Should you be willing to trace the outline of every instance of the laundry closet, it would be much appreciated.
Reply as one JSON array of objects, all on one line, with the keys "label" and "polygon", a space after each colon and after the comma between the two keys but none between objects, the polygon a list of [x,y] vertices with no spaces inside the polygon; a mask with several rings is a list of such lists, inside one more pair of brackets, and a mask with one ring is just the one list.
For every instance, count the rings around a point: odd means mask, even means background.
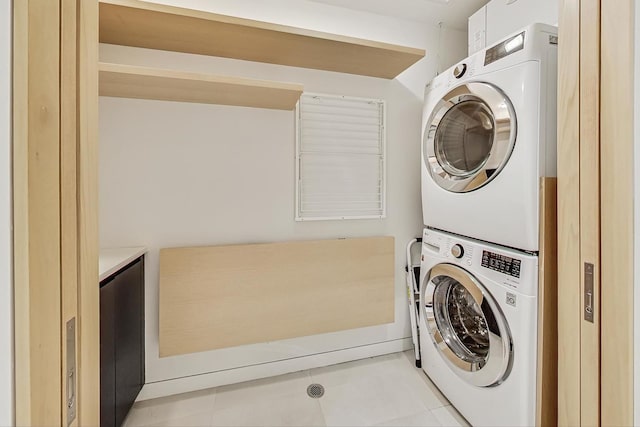
[{"label": "laundry closet", "polygon": [[[575,415],[576,372],[564,357],[560,390],[567,390],[558,415],[557,290],[556,237],[575,230],[574,212],[556,196],[556,174],[565,197],[573,168],[555,168],[559,161],[567,162],[574,122],[567,69],[578,51],[585,89],[604,51],[563,43],[557,12],[569,23],[572,2],[561,0],[404,1],[391,11],[383,1],[309,0],[104,0],[97,2],[62,0],[38,8],[14,1],[14,141],[13,159],[15,303],[16,422],[45,425],[53,414],[68,425],[121,425],[134,403],[415,349],[417,374],[432,381],[469,422],[480,425],[546,425]],[[595,278],[595,287],[574,299],[585,307],[574,314],[568,285],[563,291],[565,351],[571,357],[589,339],[566,336],[569,312],[600,328],[600,258],[577,274],[567,238],[559,246],[569,266],[559,274],[571,283]],[[408,304],[406,244],[417,241],[420,270]],[[582,418],[599,417],[600,387],[583,388]],[[600,2],[578,18],[600,23]],[[606,183],[608,146],[603,144],[602,186]],[[604,351],[602,368],[611,367],[612,352]],[[556,201],[564,207],[557,235]],[[590,27],[585,23],[577,32],[578,45]],[[565,135],[556,141],[556,118]],[[555,143],[567,149],[557,161]],[[585,369],[594,361],[577,354]],[[603,83],[604,105],[612,100]],[[487,412],[494,401],[504,405]]]},{"label": "laundry closet", "polygon": [[[390,60],[352,72],[345,57],[316,58],[319,70],[295,68],[284,59],[281,65],[225,59],[218,56],[234,56],[235,32],[211,33],[232,47],[210,52],[195,38],[183,47],[157,43],[143,34],[166,31],[170,41],[175,26],[184,25],[177,17],[182,11],[152,7],[146,12],[104,1],[101,6],[100,87],[100,247],[145,247],[145,328],[146,386],[141,390],[142,399],[273,374],[327,362],[328,356],[313,355],[330,352],[332,362],[404,349],[407,345],[406,307],[402,286],[402,249],[408,239],[419,234],[420,216],[415,199],[420,183],[418,164],[423,90],[436,72],[443,72],[466,56],[464,32],[438,26],[417,24],[393,31],[401,22],[389,19],[384,35],[368,22],[354,12],[344,13],[342,20],[324,21],[310,15],[314,10],[292,9],[291,16],[277,12],[279,23],[424,48],[433,53],[422,60],[418,49],[397,47],[408,58],[395,72],[383,76],[377,69]],[[381,217],[368,219],[294,220],[298,192],[296,172],[307,160],[297,152],[301,125],[293,108],[300,92],[384,101],[384,177],[380,178],[385,204]],[[173,77],[185,80],[210,73],[234,78],[276,81],[293,95],[248,96],[268,103],[237,107],[227,100],[185,99],[192,102],[159,102],[153,99],[177,99],[161,86]],[[309,259],[320,259],[324,268],[357,275],[358,269],[379,279],[364,287],[352,288],[338,276],[313,279],[320,271],[302,268]],[[226,13],[254,19],[275,20],[274,11],[261,17],[244,4]],[[315,248],[327,239],[342,239],[325,249]],[[441,204],[436,198],[424,201],[423,210]],[[288,97],[286,106],[272,106],[267,102]],[[352,312],[352,318],[325,315],[331,312]],[[250,365],[264,365],[257,373],[244,374]],[[358,239],[375,236],[390,236],[379,241]],[[351,270],[339,263],[339,259],[350,259]],[[536,200],[526,209],[537,209],[537,195],[530,195]],[[312,250],[305,249],[304,241],[314,241]],[[326,253],[344,253],[334,261]],[[530,239],[538,243],[537,228]],[[304,285],[315,291],[300,291]],[[487,23],[496,12],[488,12]],[[239,59],[244,48],[238,44]]]},{"label": "laundry closet", "polygon": [[[100,247],[145,247],[145,325],[146,383],[138,399],[145,399],[402,350],[408,347],[407,315],[402,269],[405,242],[420,232],[418,143],[424,85],[438,71],[466,55],[466,32],[346,10],[333,19],[334,7],[311,3],[286,9],[257,7],[257,2],[220,2],[220,6],[180,3],[180,7],[208,7],[214,12],[303,28],[302,33],[324,32],[317,38],[333,37],[328,32],[382,42],[363,41],[375,48],[396,50],[409,59],[389,73],[390,61],[374,62],[352,72],[348,64],[367,61],[335,56],[325,46],[309,56],[323,69],[298,68],[275,55],[272,64],[185,53],[127,46],[121,31],[136,27],[121,16],[116,3],[102,3],[101,22],[114,24],[100,48],[101,73],[100,124]],[[296,102],[303,89],[305,93],[343,97],[347,100],[384,100],[386,213],[373,219],[296,220]],[[176,71],[176,78],[211,74],[229,76],[233,84],[244,79],[270,81],[295,93],[286,106],[234,106],[225,100],[210,103],[196,102],[159,102],[144,94],[126,93],[125,77],[141,73],[142,67]],[[224,278],[235,286],[224,293],[237,293],[237,299],[205,302],[212,282],[197,280],[198,276]],[[213,329],[189,341],[194,315]],[[146,77],[129,85],[144,90],[156,83]],[[226,333],[214,313],[227,312]],[[338,37],[338,50],[353,49],[353,55],[361,54]],[[224,44],[242,43],[242,29],[237,42],[225,33]],[[200,295],[204,304],[194,307],[190,293]],[[323,271],[304,269],[313,259]],[[260,97],[267,102],[280,97],[276,93]],[[257,308],[265,314],[263,318],[250,319]],[[440,54],[423,59],[423,49]],[[316,49],[310,37],[305,49]],[[353,313],[348,317],[328,313]]]}]

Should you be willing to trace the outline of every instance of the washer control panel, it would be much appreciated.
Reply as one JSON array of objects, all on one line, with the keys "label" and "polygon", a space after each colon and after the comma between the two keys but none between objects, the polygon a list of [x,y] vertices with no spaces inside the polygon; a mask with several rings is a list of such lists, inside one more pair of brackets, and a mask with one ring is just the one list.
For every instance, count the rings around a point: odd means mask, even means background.
[{"label": "washer control panel", "polygon": [[425,229],[423,235],[422,253],[423,261],[430,268],[437,263],[450,263],[462,267],[482,281],[489,280],[528,296],[536,296],[538,291],[538,259],[535,255],[497,246],[492,244],[473,240],[432,229]]},{"label": "washer control panel", "polygon": [[520,278],[521,260],[511,257],[484,250],[483,249],[481,266],[516,278]]},{"label": "washer control panel", "polygon": [[459,244],[454,244],[451,248],[451,253],[454,257],[459,259],[460,257],[461,259],[464,254],[464,248]]},{"label": "washer control panel", "polygon": [[453,69],[453,76],[457,79],[458,79],[462,78],[467,70],[467,65],[466,63],[462,63],[458,65]]},{"label": "washer control panel", "polygon": [[473,246],[464,244],[461,242],[451,239],[447,239],[447,247],[446,258],[453,258],[459,261],[468,266],[472,266],[473,254],[474,250]]}]

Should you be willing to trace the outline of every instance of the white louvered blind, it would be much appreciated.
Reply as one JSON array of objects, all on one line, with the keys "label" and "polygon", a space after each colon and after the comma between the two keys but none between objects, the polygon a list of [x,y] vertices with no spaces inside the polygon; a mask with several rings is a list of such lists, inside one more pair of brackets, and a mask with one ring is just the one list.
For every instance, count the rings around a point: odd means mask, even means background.
[{"label": "white louvered blind", "polygon": [[365,99],[330,95],[302,94],[297,109],[297,157],[296,220],[354,219],[359,218],[385,218],[385,105],[383,100]]}]

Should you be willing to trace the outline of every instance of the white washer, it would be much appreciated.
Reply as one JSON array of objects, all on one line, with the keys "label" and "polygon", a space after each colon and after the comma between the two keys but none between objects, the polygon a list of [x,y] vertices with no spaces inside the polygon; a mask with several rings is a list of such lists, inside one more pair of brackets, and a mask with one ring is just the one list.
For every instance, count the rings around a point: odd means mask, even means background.
[{"label": "white washer", "polygon": [[539,177],[556,175],[557,28],[542,24],[534,24],[508,37],[500,43],[477,53],[439,75],[427,86],[423,116],[422,179],[423,219],[427,226],[527,251],[538,251],[539,207]]},{"label": "white washer", "polygon": [[538,259],[533,255],[425,228],[423,236],[419,321],[422,367],[427,375],[466,419],[474,426],[535,426],[537,339],[537,293]]}]

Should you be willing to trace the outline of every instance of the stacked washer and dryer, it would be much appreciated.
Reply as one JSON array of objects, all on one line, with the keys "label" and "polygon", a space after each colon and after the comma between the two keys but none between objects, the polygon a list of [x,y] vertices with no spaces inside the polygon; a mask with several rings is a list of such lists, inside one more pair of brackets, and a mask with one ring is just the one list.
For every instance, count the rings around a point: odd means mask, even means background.
[{"label": "stacked washer and dryer", "polygon": [[436,77],[427,88],[423,118],[422,193],[425,230],[423,234],[419,313],[421,358],[424,371],[466,419],[474,426],[535,425],[538,291],[539,189],[540,177],[556,175],[556,122],[557,28],[548,25],[534,24],[475,54]]}]

